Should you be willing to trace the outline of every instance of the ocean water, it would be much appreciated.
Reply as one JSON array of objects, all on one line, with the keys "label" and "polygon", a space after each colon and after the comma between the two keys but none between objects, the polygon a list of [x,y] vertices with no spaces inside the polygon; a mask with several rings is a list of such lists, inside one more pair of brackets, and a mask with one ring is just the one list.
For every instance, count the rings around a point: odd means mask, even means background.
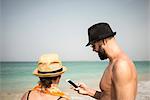
[{"label": "ocean water", "polygon": [[[23,92],[29,89],[30,89],[36,85],[38,81],[38,77],[37,77],[31,74],[37,66],[35,62],[1,62],[0,65],[1,65],[0,72],[0,93],[1,91],[12,92]],[[63,65],[67,67],[68,69],[66,73],[64,73],[61,79],[60,86],[62,89],[63,90],[69,89],[69,84],[64,81],[69,78],[76,82],[84,82],[92,87],[97,88],[101,77],[104,71],[104,70],[108,64],[108,62],[102,62],[98,61],[100,62],[63,62]],[[133,62],[135,63],[138,74],[138,80],[141,81],[146,81],[150,80],[150,61],[137,61]]]}]

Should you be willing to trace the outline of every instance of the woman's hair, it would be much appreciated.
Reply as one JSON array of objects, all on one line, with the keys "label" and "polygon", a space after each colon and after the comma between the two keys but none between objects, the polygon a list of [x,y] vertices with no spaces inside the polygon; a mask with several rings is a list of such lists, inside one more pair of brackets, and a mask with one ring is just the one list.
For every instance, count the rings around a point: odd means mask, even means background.
[{"label": "woman's hair", "polygon": [[56,80],[56,79],[61,77],[61,75],[54,77],[39,77],[40,79],[39,84],[40,84],[42,88],[49,88],[51,86],[52,82],[52,80]]}]

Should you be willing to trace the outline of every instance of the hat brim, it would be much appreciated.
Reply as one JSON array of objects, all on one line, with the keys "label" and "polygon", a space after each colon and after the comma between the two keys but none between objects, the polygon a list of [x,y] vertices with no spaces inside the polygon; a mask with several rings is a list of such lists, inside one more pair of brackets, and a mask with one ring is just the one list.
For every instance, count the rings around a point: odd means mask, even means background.
[{"label": "hat brim", "polygon": [[97,41],[108,38],[109,37],[117,35],[116,34],[116,32],[112,32],[114,33],[110,33],[106,35],[100,36],[99,36],[97,40],[90,41],[86,46],[88,46],[94,42],[95,41]]},{"label": "hat brim", "polygon": [[38,68],[36,68],[33,72],[34,75],[40,77],[53,77],[58,76],[62,74],[66,71],[67,71],[67,68],[64,66],[62,66],[63,70],[61,72],[51,73],[41,74],[43,73],[38,73]]}]

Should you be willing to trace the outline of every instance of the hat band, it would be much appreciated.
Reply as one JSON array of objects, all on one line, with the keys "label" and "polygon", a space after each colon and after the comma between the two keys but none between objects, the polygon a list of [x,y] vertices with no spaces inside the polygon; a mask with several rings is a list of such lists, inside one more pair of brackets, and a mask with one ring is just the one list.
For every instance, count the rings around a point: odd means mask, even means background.
[{"label": "hat band", "polygon": [[52,73],[60,72],[64,69],[62,68],[59,69],[54,71],[48,72],[43,72],[39,71],[37,72],[43,74]]}]

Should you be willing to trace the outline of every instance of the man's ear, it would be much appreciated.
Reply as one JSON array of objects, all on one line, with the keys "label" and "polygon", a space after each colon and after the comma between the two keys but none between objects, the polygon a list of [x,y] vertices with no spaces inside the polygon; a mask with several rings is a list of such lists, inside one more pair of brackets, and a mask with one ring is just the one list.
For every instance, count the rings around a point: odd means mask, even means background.
[{"label": "man's ear", "polygon": [[104,39],[102,40],[104,45],[106,45],[107,41],[107,39]]}]

